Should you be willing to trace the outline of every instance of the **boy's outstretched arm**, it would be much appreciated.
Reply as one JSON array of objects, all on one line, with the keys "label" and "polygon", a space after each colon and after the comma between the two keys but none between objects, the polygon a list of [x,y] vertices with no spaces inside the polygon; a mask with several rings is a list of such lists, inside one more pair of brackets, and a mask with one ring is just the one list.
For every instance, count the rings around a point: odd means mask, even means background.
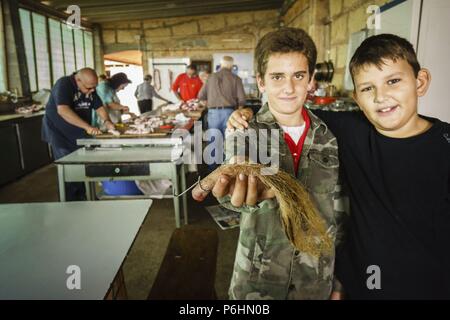
[{"label": "boy's outstretched arm", "polygon": [[248,176],[241,174],[235,177],[223,174],[219,175],[213,173],[202,180],[192,191],[193,198],[197,201],[203,201],[210,192],[218,199],[230,196],[230,201],[233,206],[238,207],[245,205],[254,206],[258,202],[268,199],[274,198],[275,194],[273,190],[264,186],[258,178],[252,175]]}]

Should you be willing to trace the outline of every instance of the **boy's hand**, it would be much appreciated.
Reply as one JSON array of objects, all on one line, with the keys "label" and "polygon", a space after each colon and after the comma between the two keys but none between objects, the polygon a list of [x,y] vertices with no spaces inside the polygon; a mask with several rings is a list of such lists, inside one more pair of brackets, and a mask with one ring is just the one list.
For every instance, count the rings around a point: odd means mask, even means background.
[{"label": "boy's hand", "polygon": [[330,300],[343,300],[343,297],[342,292],[337,291],[333,291],[330,297]]},{"label": "boy's hand", "polygon": [[248,121],[252,120],[253,115],[253,111],[249,108],[245,108],[243,109],[239,109],[234,111],[230,116],[227,122],[227,128],[230,129],[241,129],[248,128]]},{"label": "boy's hand", "polygon": [[333,287],[332,292],[330,296],[330,300],[343,300],[344,298],[344,289],[341,282],[339,280],[335,275],[333,282]]},{"label": "boy's hand", "polygon": [[231,204],[236,207],[240,207],[245,204],[252,206],[258,202],[267,199],[274,198],[275,194],[273,190],[267,188],[254,176],[247,177],[245,174],[240,174],[236,177],[231,177],[227,175],[220,175],[216,177],[208,177],[204,179],[193,189],[192,194],[193,198],[198,201],[202,201],[205,199],[209,192],[212,192],[213,196],[217,198],[221,198],[227,195],[231,195]]}]

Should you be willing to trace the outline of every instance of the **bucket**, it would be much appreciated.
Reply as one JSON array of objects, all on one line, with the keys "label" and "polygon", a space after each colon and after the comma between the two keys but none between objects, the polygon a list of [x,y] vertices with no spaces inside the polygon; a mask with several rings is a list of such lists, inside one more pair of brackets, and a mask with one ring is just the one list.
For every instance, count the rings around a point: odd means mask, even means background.
[{"label": "bucket", "polygon": [[139,189],[136,184],[135,181],[103,181],[102,184],[104,192],[107,195],[118,195],[116,196],[125,195],[143,195],[143,194]]}]

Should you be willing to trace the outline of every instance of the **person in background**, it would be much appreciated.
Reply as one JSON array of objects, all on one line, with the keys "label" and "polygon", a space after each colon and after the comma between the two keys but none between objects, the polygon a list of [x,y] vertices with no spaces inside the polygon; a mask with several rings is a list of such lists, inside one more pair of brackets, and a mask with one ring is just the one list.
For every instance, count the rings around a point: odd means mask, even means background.
[{"label": "person in background", "polygon": [[[203,87],[205,85],[210,75],[210,73],[208,70],[204,70],[200,72],[199,71],[199,76],[203,83]],[[207,114],[204,114],[202,117],[202,128],[205,130],[207,130],[207,125],[208,119]]]},{"label": "person in background", "polygon": [[99,83],[103,82],[107,80],[107,76],[104,74],[102,74],[98,76],[98,81]]},{"label": "person in background", "polygon": [[146,75],[144,78],[144,82],[137,86],[136,90],[134,94],[137,100],[139,109],[141,114],[152,110],[152,105],[153,103],[152,98],[155,97],[168,103],[173,103],[170,101],[162,97],[156,92],[155,88],[151,85],[152,79],[152,75]]},{"label": "person in background", "polygon": [[203,83],[197,74],[197,70],[196,66],[191,64],[191,65],[187,66],[187,70],[185,73],[178,75],[178,76],[172,86],[172,90],[177,98],[185,102],[197,98],[199,92],[203,85]]},{"label": "person in background", "polygon": [[209,71],[205,70],[204,70],[200,72],[199,73],[199,77],[203,83],[204,84],[206,83],[208,78],[209,78],[210,75]]},{"label": "person in background", "polygon": [[[71,75],[60,78],[55,84],[51,91],[50,97],[46,105],[42,128],[42,140],[50,144],[54,159],[57,160],[77,150],[79,147],[76,142],[77,139],[85,138],[89,135],[96,135],[102,133],[99,129],[91,125],[92,109],[101,118],[104,120],[107,129],[114,129],[114,126],[110,119],[106,110],[95,91],[97,85],[98,79],[94,70],[89,68],[84,68]],[[72,201],[85,200],[85,189],[83,183],[66,183],[65,188],[67,201]]]},{"label": "person in background", "polygon": [[[224,56],[221,61],[221,67],[219,71],[210,75],[207,81],[200,91],[198,98],[208,109],[207,117],[208,121],[208,129],[218,129],[224,138],[228,118],[235,109],[240,109],[244,107],[246,102],[245,93],[241,78],[231,72],[234,62],[233,58],[229,56]],[[214,136],[213,132],[210,132],[212,136],[211,137],[210,143],[212,143],[218,138]],[[217,163],[213,165],[211,164],[209,168],[214,169],[217,165]],[[215,159],[215,152],[213,151],[210,155]]]},{"label": "person in background", "polygon": [[129,108],[120,104],[120,100],[117,96],[117,92],[123,90],[131,81],[128,79],[126,74],[121,72],[114,75],[110,78],[98,84],[96,88],[96,92],[102,101],[104,106],[106,106],[110,117],[113,123],[117,123],[121,121],[121,117],[122,113],[129,113]]}]

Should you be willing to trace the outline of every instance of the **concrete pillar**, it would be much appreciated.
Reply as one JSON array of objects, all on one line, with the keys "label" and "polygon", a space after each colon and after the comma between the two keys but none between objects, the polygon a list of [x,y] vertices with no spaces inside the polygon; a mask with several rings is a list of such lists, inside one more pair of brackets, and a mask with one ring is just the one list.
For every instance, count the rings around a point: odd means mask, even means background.
[{"label": "concrete pillar", "polygon": [[100,25],[94,25],[93,29],[94,49],[94,53],[95,69],[98,75],[103,74],[105,73],[104,60],[103,56],[104,56],[103,44],[102,37],[102,30]]},{"label": "concrete pillar", "polygon": [[326,56],[326,52],[329,46],[327,42],[327,32],[328,30],[326,25],[329,15],[329,0],[310,0],[310,4],[312,19],[312,23],[309,28],[309,32],[311,36],[314,40],[317,47],[318,53],[317,59],[319,63],[323,61],[327,58]]},{"label": "concrete pillar", "polygon": [[5,32],[4,27],[3,10],[3,6],[1,0],[0,3],[0,66],[1,64],[0,73],[0,92],[4,92],[8,90],[7,81],[7,67],[5,42]]},{"label": "concrete pillar", "polygon": [[7,86],[9,90],[17,89],[19,96],[23,96],[23,91],[21,79],[21,74],[19,66],[19,61],[17,53],[16,44],[11,16],[10,7],[8,1],[2,1],[3,6],[5,39],[6,49],[7,71]]}]

